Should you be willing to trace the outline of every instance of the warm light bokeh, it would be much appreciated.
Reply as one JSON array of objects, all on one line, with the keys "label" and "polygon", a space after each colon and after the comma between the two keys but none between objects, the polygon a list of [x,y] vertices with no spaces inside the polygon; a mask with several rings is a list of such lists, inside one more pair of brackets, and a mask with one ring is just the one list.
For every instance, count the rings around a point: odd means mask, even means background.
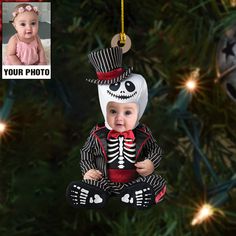
[{"label": "warm light bokeh", "polygon": [[199,210],[192,221],[191,224],[192,225],[200,224],[205,220],[212,216],[214,211],[213,212],[213,208],[212,206],[208,204],[204,204]]},{"label": "warm light bokeh", "polygon": [[186,82],[185,86],[188,91],[193,92],[195,91],[197,87],[197,83],[196,80],[190,79],[187,81]]},{"label": "warm light bokeh", "polygon": [[2,122],[0,122],[0,135],[4,133],[6,129],[6,124]]}]

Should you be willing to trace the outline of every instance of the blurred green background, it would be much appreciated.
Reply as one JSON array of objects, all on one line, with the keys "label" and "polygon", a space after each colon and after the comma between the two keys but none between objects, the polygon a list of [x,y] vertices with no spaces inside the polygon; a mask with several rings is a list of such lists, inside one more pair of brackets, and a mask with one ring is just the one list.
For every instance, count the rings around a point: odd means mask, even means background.
[{"label": "blurred green background", "polygon": [[[235,181],[236,159],[236,102],[228,96],[219,83],[213,83],[216,76],[216,47],[225,29],[236,22],[236,12],[235,1],[212,0],[146,1],[137,1],[125,0],[125,31],[132,40],[132,49],[124,55],[124,64],[133,66],[135,73],[141,74],[146,78],[150,92],[149,104],[142,121],[149,126],[165,153],[158,171],[168,182],[167,196],[163,202],[149,210],[139,211],[121,206],[117,198],[112,199],[104,209],[97,210],[73,209],[67,203],[65,197],[65,189],[70,182],[81,178],[79,163],[79,150],[86,140],[90,130],[96,123],[103,120],[98,101],[96,85],[87,84],[84,74],[94,72],[87,58],[88,53],[96,49],[109,47],[111,38],[120,31],[120,1],[82,0],[75,1],[63,0],[54,0],[52,4],[52,77],[51,81],[41,80],[0,80],[0,103],[1,119],[8,124],[8,132],[0,137],[0,236],[45,236],[114,235],[121,236],[130,235],[161,236],[236,235],[236,202]],[[213,216],[198,225],[192,226],[191,222],[197,210],[204,202],[210,202],[215,208]],[[181,88],[183,82],[193,71],[198,72],[197,76],[200,88],[192,97],[183,95]]]}]

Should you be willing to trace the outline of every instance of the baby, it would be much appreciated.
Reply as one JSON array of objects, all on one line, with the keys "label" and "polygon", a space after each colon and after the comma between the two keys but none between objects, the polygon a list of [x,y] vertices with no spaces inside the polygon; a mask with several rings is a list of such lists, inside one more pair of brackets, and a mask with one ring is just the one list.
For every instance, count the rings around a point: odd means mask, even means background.
[{"label": "baby", "polygon": [[89,55],[89,59],[96,69],[98,80],[88,80],[98,84],[98,91],[100,104],[105,122],[95,126],[92,130],[88,139],[81,151],[81,167],[83,180],[72,182],[67,189],[67,197],[70,204],[75,207],[99,208],[104,207],[108,198],[112,195],[118,195],[122,203],[140,209],[147,208],[159,202],[163,199],[166,190],[165,181],[162,177],[154,172],[157,168],[160,162],[162,154],[161,150],[156,141],[152,136],[150,130],[144,125],[139,123],[147,104],[148,98],[148,93],[146,81],[141,75],[131,73],[131,68],[126,70],[121,68],[122,52],[121,48],[117,47],[100,50],[93,52]]},{"label": "baby", "polygon": [[17,33],[12,36],[9,40],[7,47],[6,58],[4,64],[7,65],[46,65],[47,63],[45,53],[40,39],[38,35],[38,27],[39,25],[38,20],[38,16],[39,12],[37,8],[29,4],[20,4],[15,7],[13,14],[12,23]]}]

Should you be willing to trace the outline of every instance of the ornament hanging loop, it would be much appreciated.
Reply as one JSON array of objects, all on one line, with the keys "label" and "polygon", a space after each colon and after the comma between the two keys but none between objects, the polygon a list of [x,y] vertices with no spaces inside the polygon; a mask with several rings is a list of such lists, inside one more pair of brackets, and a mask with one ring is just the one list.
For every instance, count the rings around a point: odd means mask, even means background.
[{"label": "ornament hanging loop", "polygon": [[131,47],[131,41],[128,35],[125,34],[124,29],[124,0],[121,0],[121,33],[119,34],[114,35],[111,41],[111,46],[114,47],[118,46],[122,48],[122,50],[123,54],[127,52]]},{"label": "ornament hanging loop", "polygon": [[115,34],[117,35],[114,35],[111,41],[111,47],[115,47],[117,46],[121,47],[122,51],[123,54],[127,52],[131,47],[131,40],[128,35],[125,35],[125,43],[124,45],[121,41],[120,34]]}]

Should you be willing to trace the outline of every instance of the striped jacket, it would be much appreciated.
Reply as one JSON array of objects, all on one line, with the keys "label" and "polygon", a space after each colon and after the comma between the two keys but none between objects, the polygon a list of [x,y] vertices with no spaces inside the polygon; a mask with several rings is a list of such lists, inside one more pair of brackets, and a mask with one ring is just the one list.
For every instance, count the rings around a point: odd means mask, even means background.
[{"label": "striped jacket", "polygon": [[[94,127],[91,131],[89,136],[85,144],[81,150],[81,159],[80,163],[82,174],[83,176],[89,169],[95,169],[100,170],[105,178],[107,177],[107,169],[106,165],[107,159],[107,135],[109,131],[103,123],[102,125],[98,125]],[[158,145],[156,141],[151,134],[151,132],[144,124],[139,124],[133,131],[135,135],[136,147],[136,162],[148,159],[152,161],[155,169],[159,166],[160,161],[162,157],[162,150]]]}]

